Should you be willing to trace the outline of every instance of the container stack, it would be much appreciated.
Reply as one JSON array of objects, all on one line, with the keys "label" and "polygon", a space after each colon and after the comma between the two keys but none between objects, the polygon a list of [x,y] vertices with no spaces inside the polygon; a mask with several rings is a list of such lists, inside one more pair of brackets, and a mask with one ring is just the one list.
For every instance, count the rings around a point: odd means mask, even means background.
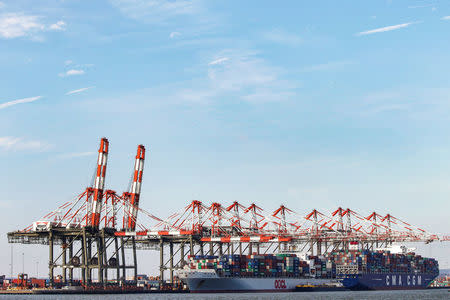
[{"label": "container stack", "polygon": [[330,252],[326,256],[327,260],[333,262],[337,265],[350,266],[357,266],[359,272],[368,273],[409,273],[413,272],[428,273],[434,273],[438,271],[438,264],[436,260],[422,257],[413,253],[401,254],[391,253],[388,251],[370,251],[366,250],[362,251],[348,251],[342,250]]},{"label": "container stack", "polygon": [[213,269],[218,271],[219,275],[223,276],[256,277],[304,277],[327,278],[335,278],[337,266],[341,267],[343,266],[355,272],[362,273],[410,273],[414,272],[434,274],[438,272],[438,264],[436,260],[429,258],[424,258],[413,253],[401,254],[394,254],[387,251],[356,251],[341,250],[328,253],[322,256],[308,256],[306,261],[301,260],[294,254],[273,254],[233,255],[211,256],[190,256],[190,269]]},{"label": "container stack", "polygon": [[218,256],[211,256],[198,255],[194,256],[189,256],[190,260],[190,268],[193,269],[213,269],[217,267],[218,263]]},{"label": "container stack", "polygon": [[290,254],[279,254],[275,255],[269,254],[255,254],[251,255],[223,255],[219,257],[215,256],[190,256],[190,269],[216,269],[221,276],[261,277],[298,277],[304,275],[309,275],[309,267],[308,263],[299,259],[296,255]]},{"label": "container stack", "polygon": [[312,277],[321,278],[332,278],[336,273],[336,264],[331,260],[327,259],[327,257],[323,256],[308,256],[310,269],[310,274]]}]

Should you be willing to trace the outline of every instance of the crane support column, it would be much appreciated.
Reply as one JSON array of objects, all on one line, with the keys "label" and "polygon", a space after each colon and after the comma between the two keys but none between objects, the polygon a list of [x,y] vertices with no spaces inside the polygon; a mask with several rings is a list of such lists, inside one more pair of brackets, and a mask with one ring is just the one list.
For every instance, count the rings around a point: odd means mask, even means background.
[{"label": "crane support column", "polygon": [[87,249],[87,245],[86,228],[83,228],[81,245],[82,249],[82,263],[83,267],[82,274],[82,278],[83,284],[86,284],[87,283],[88,273],[88,267]]},{"label": "crane support column", "polygon": [[62,251],[62,275],[64,284],[68,283],[67,282],[67,264],[66,253],[67,253],[66,249],[67,249],[66,239],[64,236],[62,239],[62,247],[61,245]]},{"label": "crane support column", "polygon": [[181,256],[179,268],[183,268],[185,264],[185,242],[181,242],[180,245],[180,256]]},{"label": "crane support column", "polygon": [[164,282],[164,243],[162,239],[162,237],[159,244],[160,246],[160,284],[163,284]]},{"label": "crane support column", "polygon": [[108,269],[109,265],[108,264],[107,251],[107,247],[105,235],[105,231],[103,228],[101,237],[102,245],[103,260],[102,261],[103,265],[104,283],[107,283],[108,281]]},{"label": "crane support column", "polygon": [[173,277],[174,273],[173,254],[173,243],[171,240],[169,243],[169,249],[170,261],[170,280],[172,287],[173,285]]},{"label": "crane support column", "polygon": [[115,248],[116,268],[116,282],[119,283],[120,281],[120,266],[119,253],[119,249],[118,238],[116,237],[114,237]]},{"label": "crane support column", "polygon": [[91,257],[92,259],[92,241],[90,237],[88,237],[87,240],[87,260],[86,258],[87,264],[86,268],[87,272],[87,280],[88,284],[91,284],[92,282],[92,271],[91,266],[92,262]]},{"label": "crane support column", "polygon": [[68,249],[69,255],[69,263],[71,267],[69,269],[69,281],[71,285],[73,282],[73,269],[72,265],[73,253],[73,242],[74,242],[73,238],[69,238],[69,251]]},{"label": "crane support column", "polygon": [[53,286],[54,280],[54,271],[53,258],[54,260],[53,253],[53,235],[52,231],[50,231],[49,236],[49,276],[50,286]]},{"label": "crane support column", "polygon": [[126,279],[126,265],[125,250],[125,246],[123,238],[121,238],[121,246],[122,264],[122,280],[125,281]]},{"label": "crane support column", "polygon": [[136,246],[135,237],[132,237],[132,247],[133,255],[134,271],[134,281],[137,281],[137,259]]},{"label": "crane support column", "polygon": [[97,258],[98,268],[98,272],[97,277],[98,275],[98,281],[103,284],[103,250],[102,241],[100,237],[98,237],[96,242],[97,250]]}]

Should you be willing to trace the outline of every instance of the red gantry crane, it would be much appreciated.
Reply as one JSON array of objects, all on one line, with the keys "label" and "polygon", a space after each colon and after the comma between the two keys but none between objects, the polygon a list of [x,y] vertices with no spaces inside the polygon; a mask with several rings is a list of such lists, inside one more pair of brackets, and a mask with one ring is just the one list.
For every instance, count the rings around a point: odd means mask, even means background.
[{"label": "red gantry crane", "polygon": [[[388,213],[384,215],[373,212],[366,217],[349,208],[345,209],[340,207],[328,214],[315,209],[307,213],[300,213],[283,205],[272,212],[268,212],[254,203],[246,207],[235,200],[231,205],[215,202],[208,204],[198,200],[192,200],[180,211],[173,212],[166,218],[161,218],[140,207],[141,191],[146,150],[142,144],[138,146],[134,162],[132,181],[129,189],[120,196],[112,190],[105,188],[105,183],[109,144],[107,138],[101,138],[94,183],[72,201],[66,202],[23,230],[9,233],[8,237],[10,242],[25,243],[41,243],[53,245],[53,239],[58,239],[61,244],[65,245],[64,252],[76,241],[84,243],[96,240],[97,253],[91,254],[91,246],[83,246],[81,251],[83,263],[68,265],[63,257],[63,264],[50,264],[51,271],[56,266],[63,266],[64,270],[76,267],[84,268],[83,282],[89,282],[91,269],[90,260],[104,277],[108,275],[107,268],[117,268],[117,281],[120,277],[119,270],[125,277],[128,266],[123,262],[119,264],[119,251],[125,260],[123,248],[132,245],[135,257],[136,246],[141,246],[145,249],[153,249],[159,246],[161,262],[160,267],[161,277],[166,269],[174,270],[174,255],[179,252],[181,256],[179,266],[183,265],[185,244],[190,243],[190,256],[203,251],[203,243],[210,243],[210,254],[215,254],[214,243],[221,254],[224,245],[231,252],[238,248],[241,253],[247,249],[250,253],[256,243],[258,253],[263,245],[267,251],[278,251],[282,248],[313,251],[314,244],[318,253],[356,245],[372,249],[380,244],[389,245],[395,242],[421,242],[446,241],[450,240],[449,235],[439,235],[430,233]],[[168,242],[170,246],[170,267],[163,263],[163,249]],[[113,257],[108,257],[106,248],[111,245],[104,236],[116,241]],[[173,243],[178,243],[180,247],[179,251],[173,252]],[[117,221],[123,219],[121,229]],[[137,273],[136,258],[133,268]],[[117,245],[120,239],[122,249]],[[50,262],[55,261],[51,255]]]}]

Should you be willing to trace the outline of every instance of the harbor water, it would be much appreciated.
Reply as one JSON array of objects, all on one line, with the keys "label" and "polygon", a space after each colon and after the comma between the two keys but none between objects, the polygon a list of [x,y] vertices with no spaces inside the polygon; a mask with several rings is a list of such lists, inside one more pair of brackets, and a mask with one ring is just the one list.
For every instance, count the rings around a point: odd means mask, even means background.
[{"label": "harbor water", "polygon": [[415,290],[393,291],[371,291],[331,292],[279,293],[237,293],[215,294],[148,294],[108,295],[14,295],[0,295],[0,299],[12,299],[55,300],[59,299],[76,300],[86,299],[105,300],[110,300],[114,299],[123,300],[154,300],[158,299],[193,300],[207,299],[222,300],[267,300],[278,299],[283,300],[306,299],[353,299],[357,300],[362,299],[419,299],[423,300],[432,299],[450,299],[450,292],[446,289],[439,289],[435,290]]}]

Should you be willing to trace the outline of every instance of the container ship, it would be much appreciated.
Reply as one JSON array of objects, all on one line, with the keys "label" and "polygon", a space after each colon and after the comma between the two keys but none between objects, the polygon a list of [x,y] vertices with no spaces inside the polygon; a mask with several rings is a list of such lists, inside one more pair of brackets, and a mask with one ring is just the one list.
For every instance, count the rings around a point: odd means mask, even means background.
[{"label": "container ship", "polygon": [[287,292],[299,290],[298,286],[319,286],[325,290],[328,286],[333,290],[339,289],[362,290],[395,289],[425,289],[438,276],[439,271],[437,260],[422,257],[411,252],[407,253],[392,253],[386,250],[371,251],[365,250],[339,250],[318,256],[289,254],[198,256],[191,256],[189,265],[177,275],[188,285],[189,291],[194,293],[203,292]]},{"label": "container ship", "polygon": [[[302,260],[294,254],[273,254],[259,255],[254,254],[252,255],[235,255],[209,256],[196,256],[190,257],[190,262],[189,267],[183,270],[178,273],[179,277],[185,282],[191,292],[215,292],[286,292],[295,291],[297,285],[325,286],[324,285],[336,286],[337,283],[333,276],[331,268],[327,271],[325,261],[321,262],[317,265],[317,273],[315,261],[309,262]],[[312,267],[314,274],[320,274],[320,276],[310,276]]]}]

